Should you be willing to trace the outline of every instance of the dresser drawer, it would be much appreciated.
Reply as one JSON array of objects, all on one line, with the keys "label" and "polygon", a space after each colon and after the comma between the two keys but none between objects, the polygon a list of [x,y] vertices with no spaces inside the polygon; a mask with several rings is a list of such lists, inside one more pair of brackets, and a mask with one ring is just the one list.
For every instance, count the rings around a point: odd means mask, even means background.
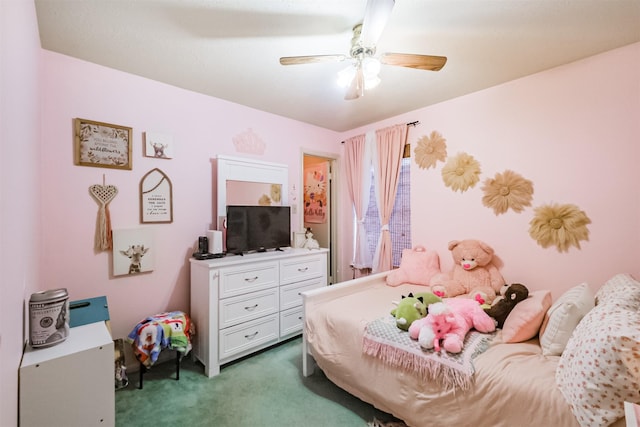
[{"label": "dresser drawer", "polygon": [[224,298],[247,293],[259,290],[271,288],[278,286],[279,270],[278,262],[260,262],[225,268],[220,270],[220,279],[219,283],[220,289],[220,298]]},{"label": "dresser drawer", "polygon": [[324,277],[320,277],[314,279],[306,280],[302,282],[287,285],[280,287],[280,310],[283,310],[300,306],[302,303],[302,298],[300,294],[302,292],[326,286]]},{"label": "dresser drawer", "polygon": [[303,307],[298,307],[296,308],[280,312],[280,337],[282,338],[288,335],[294,334],[298,333],[302,331],[303,321]]},{"label": "dresser drawer", "polygon": [[280,261],[280,276],[281,284],[293,283],[307,279],[323,276],[326,274],[326,255],[322,254],[293,258]]},{"label": "dresser drawer", "polygon": [[279,336],[279,316],[278,313],[225,329],[220,331],[219,336],[219,357],[221,361],[235,355],[266,344],[278,342]]},{"label": "dresser drawer", "polygon": [[220,329],[235,325],[244,322],[277,312],[279,307],[278,288],[272,288],[267,290],[228,298],[219,301],[219,315]]}]

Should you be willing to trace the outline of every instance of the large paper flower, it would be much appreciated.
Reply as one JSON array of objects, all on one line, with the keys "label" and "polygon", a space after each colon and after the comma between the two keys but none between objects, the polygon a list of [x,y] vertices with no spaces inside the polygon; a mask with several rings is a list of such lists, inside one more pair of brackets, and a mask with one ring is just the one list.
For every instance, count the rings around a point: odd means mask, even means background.
[{"label": "large paper flower", "polygon": [[516,212],[522,212],[524,208],[531,205],[533,190],[533,183],[515,172],[507,169],[503,174],[497,173],[495,177],[486,179],[482,188],[484,195],[482,201],[485,206],[493,209],[496,215],[503,214],[510,208]]},{"label": "large paper flower", "polygon": [[432,131],[430,135],[421,137],[417,142],[417,146],[414,151],[416,163],[421,169],[435,167],[437,161],[444,161],[447,155],[446,146],[446,141],[438,131]]},{"label": "large paper flower", "polygon": [[479,180],[479,176],[481,172],[479,163],[471,155],[464,153],[460,153],[449,160],[442,169],[442,175],[445,185],[455,191],[465,192],[469,187],[473,187]]},{"label": "large paper flower", "polygon": [[592,222],[583,211],[573,204],[551,204],[540,206],[534,210],[535,216],[530,222],[529,234],[538,244],[544,248],[555,245],[559,252],[567,252],[570,246],[574,246],[580,249],[579,240],[588,240],[589,231],[586,226]]}]

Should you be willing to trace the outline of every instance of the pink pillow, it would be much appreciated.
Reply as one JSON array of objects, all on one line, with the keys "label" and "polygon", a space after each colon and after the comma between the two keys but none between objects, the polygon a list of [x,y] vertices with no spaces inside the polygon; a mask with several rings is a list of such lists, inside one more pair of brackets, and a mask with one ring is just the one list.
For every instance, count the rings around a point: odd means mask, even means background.
[{"label": "pink pillow", "polygon": [[402,253],[400,268],[391,271],[387,276],[386,281],[389,286],[398,286],[405,283],[420,285],[429,286],[431,278],[436,274],[441,273],[438,253],[433,250],[428,250],[421,246],[417,246],[412,249],[404,249]]},{"label": "pink pillow", "polygon": [[530,292],[527,299],[518,303],[508,316],[504,323],[502,331],[502,338],[503,342],[512,343],[527,341],[537,335],[546,313],[551,306],[552,302],[551,292],[548,290]]}]

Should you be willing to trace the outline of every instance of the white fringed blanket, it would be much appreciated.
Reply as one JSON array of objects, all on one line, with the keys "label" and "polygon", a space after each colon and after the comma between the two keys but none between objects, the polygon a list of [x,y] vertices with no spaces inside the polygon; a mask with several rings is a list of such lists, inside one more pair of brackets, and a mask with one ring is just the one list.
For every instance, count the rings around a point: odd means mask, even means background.
[{"label": "white fringed blanket", "polygon": [[466,335],[462,352],[457,354],[452,354],[445,351],[423,350],[416,341],[411,339],[408,333],[396,327],[394,317],[389,315],[375,320],[367,324],[363,340],[363,352],[369,356],[378,357],[386,363],[417,374],[425,380],[435,381],[445,388],[457,388],[465,390],[472,386],[474,370],[473,359],[486,350],[496,333],[486,334],[472,330]]}]

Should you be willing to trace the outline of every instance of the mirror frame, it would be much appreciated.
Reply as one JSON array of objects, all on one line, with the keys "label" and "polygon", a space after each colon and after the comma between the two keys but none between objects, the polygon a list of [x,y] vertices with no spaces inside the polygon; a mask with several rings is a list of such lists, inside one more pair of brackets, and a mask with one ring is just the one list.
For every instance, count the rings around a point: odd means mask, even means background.
[{"label": "mirror frame", "polygon": [[215,159],[217,169],[216,174],[217,180],[216,215],[218,230],[223,230],[223,223],[226,216],[227,196],[227,181],[238,181],[274,184],[281,184],[281,188],[282,206],[288,206],[288,165],[222,155],[218,155]]}]

